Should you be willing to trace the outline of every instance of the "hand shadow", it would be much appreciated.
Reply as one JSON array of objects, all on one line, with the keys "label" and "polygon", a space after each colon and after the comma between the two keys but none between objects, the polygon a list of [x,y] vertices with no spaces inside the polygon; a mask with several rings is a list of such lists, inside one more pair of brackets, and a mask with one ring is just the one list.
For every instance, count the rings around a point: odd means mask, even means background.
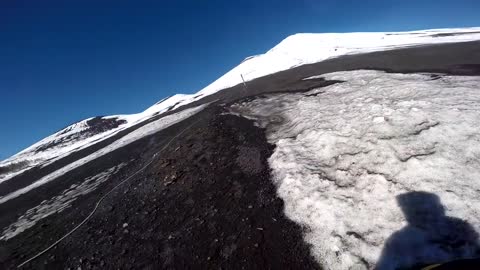
[{"label": "hand shadow", "polygon": [[404,214],[407,221],[408,225],[396,232],[387,240],[379,260],[375,269],[379,270],[408,269],[419,269],[423,266],[431,264],[436,264],[458,259],[472,258],[479,255],[478,234],[471,225],[460,219],[453,217],[449,217],[445,215],[445,210],[438,196],[434,194],[426,192],[409,192],[397,196],[397,201]]}]

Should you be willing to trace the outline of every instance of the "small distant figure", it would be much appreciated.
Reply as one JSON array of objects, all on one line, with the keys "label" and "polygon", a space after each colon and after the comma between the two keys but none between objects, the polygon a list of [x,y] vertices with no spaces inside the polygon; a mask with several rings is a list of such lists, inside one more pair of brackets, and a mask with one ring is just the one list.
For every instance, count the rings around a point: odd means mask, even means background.
[{"label": "small distant figure", "polygon": [[469,223],[457,218],[445,216],[445,210],[438,196],[434,194],[426,192],[410,192],[397,196],[397,201],[404,214],[409,225],[396,232],[387,240],[379,260],[375,269],[379,270],[414,269],[420,269],[424,266],[434,264],[438,264],[459,259],[474,258],[480,256],[480,249],[478,243],[478,234]]}]

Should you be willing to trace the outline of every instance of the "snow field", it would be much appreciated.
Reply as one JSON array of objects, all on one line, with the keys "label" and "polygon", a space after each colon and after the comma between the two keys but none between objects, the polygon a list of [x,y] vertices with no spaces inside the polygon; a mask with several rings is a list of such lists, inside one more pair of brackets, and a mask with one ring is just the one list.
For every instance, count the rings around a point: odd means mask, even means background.
[{"label": "snow field", "polygon": [[[233,106],[231,111],[256,120],[258,125],[267,129],[267,138],[277,147],[269,160],[278,194],[285,202],[285,213],[291,219],[307,228],[304,239],[312,245],[312,253],[325,269],[359,269],[372,268],[379,259],[386,240],[394,233],[406,226],[407,222],[395,196],[413,191],[424,191],[438,195],[448,215],[465,220],[478,232],[480,231],[480,91],[480,77],[444,76],[437,78],[428,74],[391,74],[378,71],[360,70],[320,75],[328,80],[341,80],[345,82],[314,90],[306,94],[319,94],[308,97],[304,94],[277,94]],[[439,261],[453,259],[453,253],[426,241],[416,244],[421,251],[439,250],[443,251],[428,255],[430,260]],[[389,267],[407,266],[418,259],[415,254],[391,261]],[[472,254],[463,253],[464,258]]]}]

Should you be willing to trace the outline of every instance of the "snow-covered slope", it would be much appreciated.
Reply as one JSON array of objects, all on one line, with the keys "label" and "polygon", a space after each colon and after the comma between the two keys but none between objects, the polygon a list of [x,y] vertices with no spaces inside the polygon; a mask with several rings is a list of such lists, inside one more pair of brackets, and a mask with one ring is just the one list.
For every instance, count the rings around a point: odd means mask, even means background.
[{"label": "snow-covered slope", "polygon": [[[47,164],[73,152],[110,137],[122,130],[147,119],[156,114],[180,107],[229,87],[242,83],[242,76],[247,81],[301,65],[318,62],[331,58],[349,54],[355,54],[429,44],[456,42],[463,42],[475,40],[480,40],[480,27],[477,28],[442,29],[406,32],[376,33],[342,33],[320,34],[297,34],[288,37],[276,46],[264,54],[246,58],[242,63],[206,87],[195,94],[178,94],[168,98],[152,106],[141,113],[130,115],[117,115],[100,118],[91,118],[72,125],[48,137],[10,158],[0,163],[0,182],[5,181],[32,167]],[[91,121],[99,123],[107,123],[108,129],[96,130]]]},{"label": "snow-covered slope", "polygon": [[325,79],[345,82],[303,93],[271,95],[234,106],[233,111],[257,120],[259,125],[267,128],[268,140],[277,147],[269,160],[279,195],[285,202],[285,211],[288,217],[307,228],[305,238],[312,246],[313,254],[325,269],[365,269],[365,263],[371,266],[378,264],[378,269],[404,269],[419,261],[431,263],[475,256],[478,241],[476,232],[480,232],[480,136],[478,129],[480,122],[480,76],[444,76],[437,74],[391,74],[378,71],[357,70],[319,75]]},{"label": "snow-covered slope", "polygon": [[4,196],[0,196],[0,204],[15,198],[49,182],[54,180],[58,177],[89,162],[127,145],[140,139],[166,128],[187,118],[202,110],[207,105],[203,105],[192,108],[190,108],[174,114],[166,116],[147,124],[131,132],[101,149],[93,153],[75,161],[37,180],[31,184],[15,191]]},{"label": "snow-covered slope", "polygon": [[45,138],[6,160],[0,162],[0,168],[5,171],[0,171],[0,183],[4,182],[25,171],[34,167],[47,165],[65,156],[104,140],[114,135],[123,130],[148,119],[155,115],[165,112],[173,108],[185,95],[178,94],[163,100],[157,103],[140,113],[128,115],[115,115],[111,116],[90,118],[73,124]]},{"label": "snow-covered slope", "polygon": [[125,127],[128,123],[126,120],[115,117],[104,118],[102,117],[94,117],[73,124],[45,138],[6,160],[0,163],[0,167],[5,171],[0,173],[0,183],[9,179],[33,167],[41,165],[46,165],[68,154],[82,149],[92,144],[109,137]]},{"label": "snow-covered slope", "polygon": [[223,89],[242,83],[242,76],[247,81],[305,64],[309,64],[344,55],[364,53],[423,45],[480,40],[480,27],[474,28],[438,29],[406,32],[342,33],[303,33],[290,36],[285,39],[276,46],[264,54],[248,57],[237,66],[197,93],[192,95],[184,95],[177,106],[186,104],[217,92]]}]

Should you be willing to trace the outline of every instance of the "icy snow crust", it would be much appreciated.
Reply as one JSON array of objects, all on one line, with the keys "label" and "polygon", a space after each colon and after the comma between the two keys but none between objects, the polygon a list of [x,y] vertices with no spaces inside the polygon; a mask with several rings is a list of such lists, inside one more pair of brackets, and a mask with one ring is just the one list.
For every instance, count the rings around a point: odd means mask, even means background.
[{"label": "icy snow crust", "polygon": [[[340,80],[345,82],[312,91],[306,94],[287,94],[273,95],[233,106],[232,111],[257,120],[257,124],[267,128],[268,140],[277,146],[269,161],[279,195],[285,202],[285,212],[288,217],[308,228],[304,238],[312,245],[312,251],[317,260],[327,269],[357,269],[372,268],[379,259],[386,240],[393,234],[407,225],[404,215],[396,201],[397,195],[413,191],[424,191],[438,195],[446,211],[446,215],[463,219],[472,225],[474,230],[480,231],[480,77],[443,76],[439,77],[428,74],[391,74],[378,71],[359,70],[320,75],[329,80]],[[472,246],[464,247],[456,254],[424,239],[425,232],[420,231],[415,243],[415,251],[406,256],[382,258],[387,262],[380,269],[393,269],[410,265],[417,261],[439,262],[456,258],[472,256]],[[442,231],[442,227],[434,227],[433,232]]]}]

